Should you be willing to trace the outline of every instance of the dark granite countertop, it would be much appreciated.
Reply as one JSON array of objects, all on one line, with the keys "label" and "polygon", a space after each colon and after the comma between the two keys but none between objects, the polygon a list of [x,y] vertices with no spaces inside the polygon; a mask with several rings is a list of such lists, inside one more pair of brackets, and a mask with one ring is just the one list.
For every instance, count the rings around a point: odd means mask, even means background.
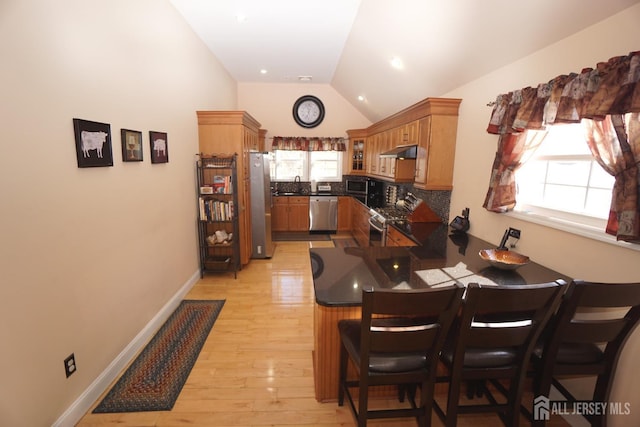
[{"label": "dark granite countertop", "polygon": [[467,234],[450,234],[446,224],[412,224],[411,233],[422,245],[414,247],[358,247],[336,248],[310,248],[310,257],[313,275],[316,301],[321,306],[356,306],[361,304],[361,290],[363,286],[404,289],[432,286],[444,286],[455,281],[464,284],[475,282],[489,284],[529,284],[546,282],[562,279],[569,281],[569,277],[538,264],[532,261],[514,271],[505,271],[491,266],[479,257],[479,250],[493,248],[492,244]]},{"label": "dark granite countertop", "polygon": [[299,192],[276,192],[272,193],[272,196],[328,196],[346,196],[343,192],[338,191],[324,192],[316,192],[303,191]]}]

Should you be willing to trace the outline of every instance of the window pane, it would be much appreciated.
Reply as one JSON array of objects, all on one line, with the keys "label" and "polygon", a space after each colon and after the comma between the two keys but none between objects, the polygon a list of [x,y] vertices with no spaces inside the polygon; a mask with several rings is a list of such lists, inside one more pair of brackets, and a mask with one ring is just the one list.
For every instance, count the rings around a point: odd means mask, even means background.
[{"label": "window pane", "polygon": [[304,163],[307,153],[308,152],[300,151],[276,150],[275,153],[275,160],[274,164],[275,170],[275,180],[292,180],[297,176],[304,177]]},{"label": "window pane", "polygon": [[518,183],[518,188],[517,199],[518,203],[530,204],[537,205],[544,205],[544,183],[539,183],[522,181]]},{"label": "window pane", "polygon": [[517,204],[527,211],[547,216],[547,209],[553,209],[553,216],[585,224],[593,224],[593,218],[606,219],[608,215],[614,178],[604,171],[593,158],[586,143],[582,126],[578,124],[554,125],[549,127],[549,133],[531,159],[515,172],[518,191]]},{"label": "window pane", "polygon": [[590,161],[549,161],[549,169],[547,177],[547,182],[556,184],[575,185],[587,185],[588,179],[589,179]]},{"label": "window pane", "polygon": [[613,188],[615,178],[604,170],[596,161],[593,161],[591,175],[590,179],[589,184],[592,187],[604,188],[609,189]]},{"label": "window pane", "polygon": [[610,207],[612,191],[609,189],[594,189],[589,189],[585,209],[585,214],[605,219],[608,218]]},{"label": "window pane", "polygon": [[586,191],[586,188],[582,187],[578,187],[557,185],[547,185],[545,191],[545,205],[553,209],[562,210],[572,212],[581,212],[583,209]]},{"label": "window pane", "polygon": [[342,179],[341,175],[342,153],[335,151],[315,151],[310,153],[311,164],[310,167],[310,179],[313,179],[317,181],[338,181]]},{"label": "window pane", "polygon": [[536,151],[535,156],[558,155],[570,155],[591,154],[584,136],[584,131],[581,124],[563,124],[561,125],[553,125],[548,128],[548,133],[540,147]]},{"label": "window pane", "polygon": [[517,182],[531,182],[544,183],[546,176],[547,161],[532,160],[524,164],[521,168],[516,171],[516,176]]}]

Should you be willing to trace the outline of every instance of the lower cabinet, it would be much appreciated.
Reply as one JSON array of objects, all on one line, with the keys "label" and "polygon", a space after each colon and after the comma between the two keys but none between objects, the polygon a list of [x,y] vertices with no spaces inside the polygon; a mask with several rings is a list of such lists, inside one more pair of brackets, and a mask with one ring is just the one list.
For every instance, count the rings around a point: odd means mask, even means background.
[{"label": "lower cabinet", "polygon": [[369,208],[360,202],[354,199],[352,202],[352,232],[355,239],[361,247],[369,247],[369,220],[370,216],[369,212]]},{"label": "lower cabinet", "polygon": [[337,231],[351,231],[352,227],[352,217],[351,213],[352,209],[353,198],[349,196],[338,196],[338,216]]},{"label": "lower cabinet", "polygon": [[272,231],[309,231],[309,196],[277,196],[273,197],[272,220]]},{"label": "lower cabinet", "polygon": [[407,237],[395,228],[393,226],[389,226],[387,229],[386,242],[386,246],[405,246],[403,247],[412,246],[418,246],[415,242]]}]

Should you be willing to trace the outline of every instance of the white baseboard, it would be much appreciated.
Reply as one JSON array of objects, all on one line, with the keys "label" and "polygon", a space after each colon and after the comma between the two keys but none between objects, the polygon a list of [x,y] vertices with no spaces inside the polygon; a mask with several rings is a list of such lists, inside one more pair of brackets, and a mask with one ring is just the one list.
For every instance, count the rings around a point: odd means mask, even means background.
[{"label": "white baseboard", "polygon": [[68,427],[75,426],[97,400],[146,344],[174,311],[187,293],[200,278],[200,272],[198,269],[178,291],[109,365],[73,403],[51,426],[56,427]]}]

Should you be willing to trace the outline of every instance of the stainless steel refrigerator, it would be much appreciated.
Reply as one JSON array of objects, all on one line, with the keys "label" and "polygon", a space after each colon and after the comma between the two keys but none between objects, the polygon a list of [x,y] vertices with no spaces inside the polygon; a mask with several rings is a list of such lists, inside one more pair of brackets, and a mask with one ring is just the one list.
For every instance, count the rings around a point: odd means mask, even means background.
[{"label": "stainless steel refrigerator", "polygon": [[271,258],[273,254],[274,248],[272,237],[271,217],[272,199],[270,176],[269,158],[267,153],[257,152],[252,152],[249,157],[250,169],[250,185],[252,234],[252,258]]}]

